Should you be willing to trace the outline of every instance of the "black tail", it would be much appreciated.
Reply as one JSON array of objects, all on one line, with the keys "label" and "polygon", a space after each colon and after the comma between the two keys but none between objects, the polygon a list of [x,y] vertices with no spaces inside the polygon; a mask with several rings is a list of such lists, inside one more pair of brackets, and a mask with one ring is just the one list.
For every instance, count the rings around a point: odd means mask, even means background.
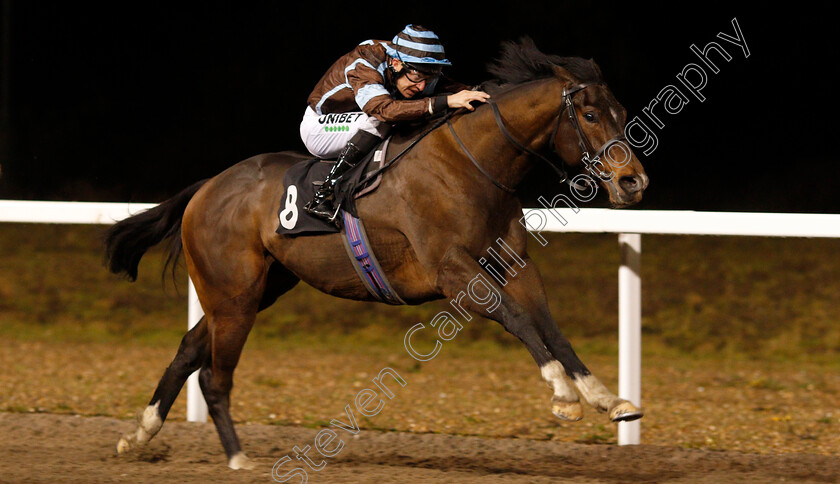
[{"label": "black tail", "polygon": [[174,263],[180,255],[182,248],[180,234],[182,218],[188,203],[195,193],[209,180],[205,179],[194,184],[173,197],[148,210],[118,222],[107,230],[105,236],[106,262],[110,271],[116,274],[124,274],[132,281],[136,280],[140,258],[152,247],[167,239],[172,239],[167,264]]}]

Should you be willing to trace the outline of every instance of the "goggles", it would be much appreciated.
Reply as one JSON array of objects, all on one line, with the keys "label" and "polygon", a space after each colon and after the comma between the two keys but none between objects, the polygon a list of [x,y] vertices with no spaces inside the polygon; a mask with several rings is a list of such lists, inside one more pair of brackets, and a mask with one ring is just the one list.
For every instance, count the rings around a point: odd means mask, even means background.
[{"label": "goggles", "polygon": [[431,70],[421,69],[417,69],[414,65],[403,62],[405,70],[404,73],[405,77],[411,82],[417,84],[424,82],[429,82],[440,76],[440,69]]}]

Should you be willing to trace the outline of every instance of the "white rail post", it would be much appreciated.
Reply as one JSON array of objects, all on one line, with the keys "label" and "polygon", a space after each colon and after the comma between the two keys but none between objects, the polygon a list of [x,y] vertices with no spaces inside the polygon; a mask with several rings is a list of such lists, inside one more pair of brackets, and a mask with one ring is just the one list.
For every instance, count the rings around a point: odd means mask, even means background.
[{"label": "white rail post", "polygon": [[[187,382],[187,421],[194,422],[207,422],[208,409],[200,388],[198,377],[198,370],[189,376]],[[204,313],[199,303],[196,291],[191,278],[188,278],[188,330],[197,325]]]},{"label": "white rail post", "polygon": [[[618,301],[619,319],[619,397],[630,401],[637,406],[641,406],[641,280],[640,276],[641,250],[641,234],[622,234],[618,235],[621,254],[621,264],[619,268],[619,297]],[[618,445],[637,445],[640,441],[640,420],[629,422],[619,422],[618,427]]]}]

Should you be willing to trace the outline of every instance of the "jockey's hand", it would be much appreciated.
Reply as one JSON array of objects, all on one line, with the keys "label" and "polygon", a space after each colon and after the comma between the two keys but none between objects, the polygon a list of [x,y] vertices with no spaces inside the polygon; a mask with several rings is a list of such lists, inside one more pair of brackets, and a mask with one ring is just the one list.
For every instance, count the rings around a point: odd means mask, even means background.
[{"label": "jockey's hand", "polygon": [[475,108],[469,103],[477,101],[480,102],[485,102],[491,97],[488,93],[481,91],[463,90],[457,93],[447,96],[448,108],[465,108],[472,112]]}]

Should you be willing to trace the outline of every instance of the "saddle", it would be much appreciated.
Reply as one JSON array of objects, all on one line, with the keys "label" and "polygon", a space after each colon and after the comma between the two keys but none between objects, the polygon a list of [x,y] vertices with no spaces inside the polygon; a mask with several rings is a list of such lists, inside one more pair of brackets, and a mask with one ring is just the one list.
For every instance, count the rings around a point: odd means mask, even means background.
[{"label": "saddle", "polygon": [[[335,160],[326,160],[314,158],[297,163],[286,171],[283,181],[284,195],[278,213],[280,223],[276,231],[280,235],[296,236],[305,234],[334,233],[341,231],[336,226],[322,219],[309,215],[302,207],[311,200],[334,164]],[[356,165],[343,176],[336,189],[336,205],[341,204],[341,209],[356,218],[358,217],[354,201],[375,191],[381,183],[382,172],[370,179],[367,175],[382,168],[385,161],[389,140],[387,139],[377,146]]]}]

